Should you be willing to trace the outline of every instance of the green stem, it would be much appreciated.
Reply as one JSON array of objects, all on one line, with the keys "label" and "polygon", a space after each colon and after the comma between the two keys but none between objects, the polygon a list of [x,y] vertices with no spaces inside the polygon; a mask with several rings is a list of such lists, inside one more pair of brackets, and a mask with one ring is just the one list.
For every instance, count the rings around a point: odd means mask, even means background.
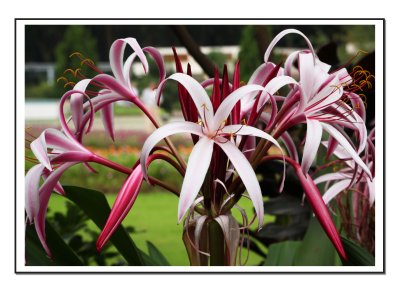
[{"label": "green stem", "polygon": [[224,266],[225,264],[225,244],[224,235],[222,230],[218,222],[214,220],[213,220],[208,223],[209,238],[210,260],[210,266]]}]

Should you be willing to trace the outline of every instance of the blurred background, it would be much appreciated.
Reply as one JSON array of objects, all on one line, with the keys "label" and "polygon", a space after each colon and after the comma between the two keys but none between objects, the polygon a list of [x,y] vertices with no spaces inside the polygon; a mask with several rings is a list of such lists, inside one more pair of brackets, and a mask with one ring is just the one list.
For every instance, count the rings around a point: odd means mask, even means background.
[{"label": "blurred background", "polygon": [[[322,61],[332,64],[334,68],[347,63],[361,50],[366,52],[361,59],[366,65],[374,63],[374,26],[303,25],[295,26],[192,25],[185,26],[149,25],[83,25],[27,25],[25,30],[25,112],[27,151],[26,171],[34,164],[30,162],[29,142],[39,135],[47,127],[59,128],[58,113],[58,102],[63,93],[72,88],[75,79],[71,71],[81,67],[81,73],[90,78],[94,74],[76,53],[106,73],[111,73],[109,62],[109,48],[116,38],[135,37],[142,47],[153,46],[160,51],[165,61],[167,76],[175,72],[174,56],[171,47],[175,47],[184,68],[190,63],[194,77],[201,81],[213,74],[214,63],[221,73],[225,63],[231,76],[236,61],[240,60],[241,80],[246,82],[252,73],[263,61],[263,55],[269,43],[276,34],[287,28],[296,28],[308,36]],[[131,235],[140,248],[146,248],[147,241],[151,241],[163,254],[171,265],[189,265],[182,240],[182,227],[176,225],[177,198],[159,189],[144,185],[138,199],[124,223],[131,231]],[[141,112],[129,104],[120,103],[115,106],[115,119],[116,139],[113,143],[104,132],[101,119],[97,117],[93,130],[84,140],[84,144],[94,151],[130,168],[137,160],[143,143],[151,130]],[[73,205],[67,204],[62,197],[52,195],[49,218],[70,244],[74,244],[77,252],[86,244],[92,243],[98,231]],[[89,173],[82,165],[77,165],[65,173],[61,180],[63,184],[86,187],[106,193],[111,206],[125,178],[122,174],[103,168],[94,166],[98,174]],[[159,118],[163,122],[182,119],[181,115],[176,83],[172,82],[165,87]],[[150,72],[146,77],[140,64],[135,62],[131,81],[140,96],[145,99],[146,92],[153,89],[158,80],[158,69],[150,60]],[[298,36],[292,35],[281,40],[273,52],[272,61],[276,63],[283,62],[292,51],[306,47],[305,41]],[[152,175],[179,188],[182,180],[173,169],[161,163],[153,163],[149,171]],[[253,242],[248,265],[262,265],[270,240]],[[172,139],[184,156],[189,155],[191,148],[190,139],[184,136],[177,136]],[[84,220],[84,226],[76,230],[77,234],[67,232],[68,215]],[[99,264],[99,254],[89,253],[88,264]],[[250,202],[240,201],[251,217],[253,210]],[[271,212],[267,217],[267,222],[274,223],[278,219]],[[298,239],[304,236],[304,232],[296,234]],[[121,263],[114,256],[112,263]],[[373,104],[368,109],[371,113],[374,109]],[[80,236],[78,245],[74,236]],[[357,57],[352,63],[361,60]]]}]

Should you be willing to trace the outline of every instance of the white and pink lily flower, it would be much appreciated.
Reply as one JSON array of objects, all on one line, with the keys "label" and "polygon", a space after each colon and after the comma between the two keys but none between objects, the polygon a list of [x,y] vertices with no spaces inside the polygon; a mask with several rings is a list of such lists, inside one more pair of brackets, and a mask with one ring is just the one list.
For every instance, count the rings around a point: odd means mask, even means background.
[{"label": "white and pink lily flower", "polygon": [[189,158],[187,167],[181,190],[178,209],[178,221],[180,222],[198,195],[210,165],[213,152],[214,144],[218,145],[225,153],[243,182],[254,205],[260,228],[263,224],[263,215],[264,217],[262,194],[255,172],[247,159],[230,138],[237,136],[256,136],[271,142],[282,151],[278,142],[268,134],[254,127],[239,124],[227,125],[227,120],[237,102],[242,98],[248,94],[262,92],[266,89],[258,85],[249,85],[241,87],[233,92],[225,98],[214,113],[213,105],[208,95],[201,85],[191,77],[180,73],[175,73],[161,83],[157,91],[157,96],[160,96],[163,87],[166,81],[170,79],[178,81],[188,92],[197,108],[200,119],[198,123],[190,122],[186,121],[182,122],[174,122],[158,128],[155,132],[150,135],[144,144],[140,159],[145,179],[147,175],[146,161],[153,147],[165,137],[178,133],[190,133],[199,136],[199,140],[194,146]]}]

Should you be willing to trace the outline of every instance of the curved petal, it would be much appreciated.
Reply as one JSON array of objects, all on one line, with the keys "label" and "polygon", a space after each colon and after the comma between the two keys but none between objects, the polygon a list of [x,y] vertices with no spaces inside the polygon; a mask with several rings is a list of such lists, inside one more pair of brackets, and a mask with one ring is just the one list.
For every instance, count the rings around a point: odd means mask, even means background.
[{"label": "curved petal", "polygon": [[339,180],[347,179],[351,179],[351,175],[341,172],[337,172],[333,173],[330,173],[322,175],[314,179],[314,183],[317,185],[325,182]]},{"label": "curved petal", "polygon": [[136,94],[127,87],[125,86],[116,79],[111,76],[105,74],[101,74],[96,76],[91,80],[97,82],[103,85],[107,88],[124,97],[132,100],[136,100],[138,98]]},{"label": "curved petal", "polygon": [[126,180],[118,194],[106,223],[97,241],[96,246],[97,250],[100,251],[112,235],[116,230],[128,213],[132,207],[136,199],[143,181],[143,176],[141,166],[138,164]]},{"label": "curved petal", "polygon": [[102,106],[101,113],[102,121],[107,134],[111,137],[110,138],[114,141],[114,130],[113,121],[114,117],[113,110],[113,103],[109,103],[109,104],[103,107]]},{"label": "curved petal", "polygon": [[190,207],[200,190],[210,165],[213,149],[214,141],[206,137],[202,137],[195,145],[189,157],[189,158],[184,179],[183,180],[181,191],[179,199],[178,212],[178,223],[182,220],[183,216]]},{"label": "curved petal", "polygon": [[163,58],[161,54],[156,48],[149,46],[150,47],[146,47],[142,50],[144,51],[152,56],[158,68],[160,77],[159,79],[159,83],[160,83],[164,80],[166,76],[166,72]]},{"label": "curved petal", "polygon": [[332,126],[328,124],[324,123],[321,123],[322,126],[324,130],[328,132],[331,136],[337,140],[340,145],[344,148],[353,159],[355,163],[356,163],[366,172],[368,176],[372,179],[372,176],[369,168],[368,167],[362,160],[358,155],[350,144],[342,134],[336,129]]},{"label": "curved petal", "polygon": [[322,197],[325,203],[326,204],[327,204],[340,193],[346,189],[349,185],[351,183],[351,179],[344,179],[346,180],[342,180],[332,185],[323,195],[323,197]]},{"label": "curved petal", "polygon": [[154,146],[163,139],[168,136],[178,133],[189,133],[197,135],[202,136],[202,130],[200,125],[195,123],[189,122],[174,122],[163,126],[154,131],[146,140],[144,144],[141,152],[140,161],[142,167],[142,171],[145,178],[147,181],[147,171],[146,162],[149,155]]},{"label": "curved petal", "polygon": [[373,180],[371,181],[367,179],[367,183],[369,195],[369,205],[371,208],[375,200],[375,179],[371,179]]},{"label": "curved petal", "polygon": [[133,51],[137,54],[143,65],[146,74],[148,70],[148,63],[143,51],[137,41],[133,38],[126,38],[124,39],[119,39],[114,42],[111,47],[109,56],[110,58],[110,63],[111,69],[116,79],[122,82],[124,81],[123,64],[123,60],[126,44],[129,44]]},{"label": "curved petal", "polygon": [[[77,93],[73,93],[75,94],[72,94],[70,99],[70,103],[72,118],[76,130],[78,130],[81,126],[82,120],[84,112],[83,102],[83,98],[84,98],[83,94]],[[74,90],[85,92],[87,87],[91,81],[91,79],[85,79],[80,81],[74,86]]]},{"label": "curved petal", "polygon": [[25,179],[25,207],[27,215],[28,220],[32,223],[39,210],[39,186],[40,178],[42,174],[45,167],[41,164],[37,164],[30,169],[27,173]]},{"label": "curved petal", "polygon": [[52,171],[52,169],[48,155],[47,149],[51,148],[58,151],[81,151],[82,147],[76,143],[67,138],[63,133],[58,130],[51,128],[44,130],[38,138],[33,141],[30,146],[33,153],[40,163],[44,165],[48,170]]},{"label": "curved petal", "polygon": [[297,149],[295,144],[292,138],[288,132],[284,132],[281,136],[280,138],[284,144],[288,152],[289,156],[297,162],[299,162],[299,158]]},{"label": "curved petal", "polygon": [[264,56],[264,62],[267,63],[271,54],[272,50],[278,42],[281,39],[288,34],[295,33],[293,34],[298,34],[304,38],[315,59],[316,59],[316,55],[315,53],[312,45],[308,38],[300,31],[295,29],[287,29],[281,32],[277,35],[275,37],[270,43],[270,44],[267,49]]},{"label": "curved petal", "polygon": [[249,96],[247,95],[253,93],[255,94],[259,92],[264,90],[264,87],[257,85],[247,85],[239,88],[227,96],[219,106],[216,112],[212,124],[214,126],[210,128],[213,130],[217,130],[221,124],[225,122],[232,110],[236,104],[240,99]]},{"label": "curved petal", "polygon": [[256,136],[267,140],[274,144],[281,151],[282,155],[284,168],[283,172],[282,181],[280,187],[280,191],[284,190],[283,189],[286,173],[286,165],[285,160],[284,153],[282,149],[276,139],[275,139],[270,135],[265,132],[254,127],[241,125],[229,125],[224,127],[223,132],[231,134]]},{"label": "curved petal", "polygon": [[182,73],[175,73],[166,79],[162,82],[160,84],[157,90],[156,97],[157,102],[159,103],[162,90],[164,85],[167,80],[171,79],[176,81],[180,83],[187,90],[195,105],[202,120],[207,124],[212,121],[214,113],[212,104],[210,99],[203,87],[192,77]]},{"label": "curved petal", "polygon": [[48,204],[51,194],[54,188],[57,184],[61,176],[64,172],[66,170],[70,167],[76,164],[76,161],[71,163],[66,163],[62,165],[55,170],[50,174],[46,180],[42,185],[39,190],[39,210],[35,218],[34,217],[35,223],[35,228],[39,239],[48,256],[51,257],[51,252],[47,245],[46,241],[45,228],[45,221]]},{"label": "curved petal", "polygon": [[224,143],[222,142],[216,142],[222,149],[225,153],[235,168],[242,181],[248,192],[254,206],[258,219],[258,227],[259,229],[263,226],[264,212],[264,208],[262,195],[260,186],[257,179],[256,175],[251,165],[246,158],[238,148],[237,148],[232,142],[228,141]]},{"label": "curved petal", "polygon": [[319,146],[321,142],[322,134],[322,127],[319,121],[314,120],[310,119],[307,119],[307,126],[306,139],[303,154],[302,162],[301,166],[304,173],[307,173],[313,162],[316,156]]}]

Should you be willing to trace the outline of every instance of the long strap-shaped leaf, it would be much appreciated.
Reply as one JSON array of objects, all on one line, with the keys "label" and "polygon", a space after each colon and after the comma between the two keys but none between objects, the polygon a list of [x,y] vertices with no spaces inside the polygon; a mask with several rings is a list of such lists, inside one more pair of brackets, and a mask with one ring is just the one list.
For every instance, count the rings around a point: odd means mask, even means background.
[{"label": "long strap-shaped leaf", "polygon": [[[102,230],[110,213],[110,208],[104,194],[98,191],[72,186],[63,186],[65,192],[65,196],[79,206],[92,221]],[[141,253],[129,235],[123,227],[119,226],[113,235],[110,240],[125,259],[129,265],[142,266],[144,263]]]}]

